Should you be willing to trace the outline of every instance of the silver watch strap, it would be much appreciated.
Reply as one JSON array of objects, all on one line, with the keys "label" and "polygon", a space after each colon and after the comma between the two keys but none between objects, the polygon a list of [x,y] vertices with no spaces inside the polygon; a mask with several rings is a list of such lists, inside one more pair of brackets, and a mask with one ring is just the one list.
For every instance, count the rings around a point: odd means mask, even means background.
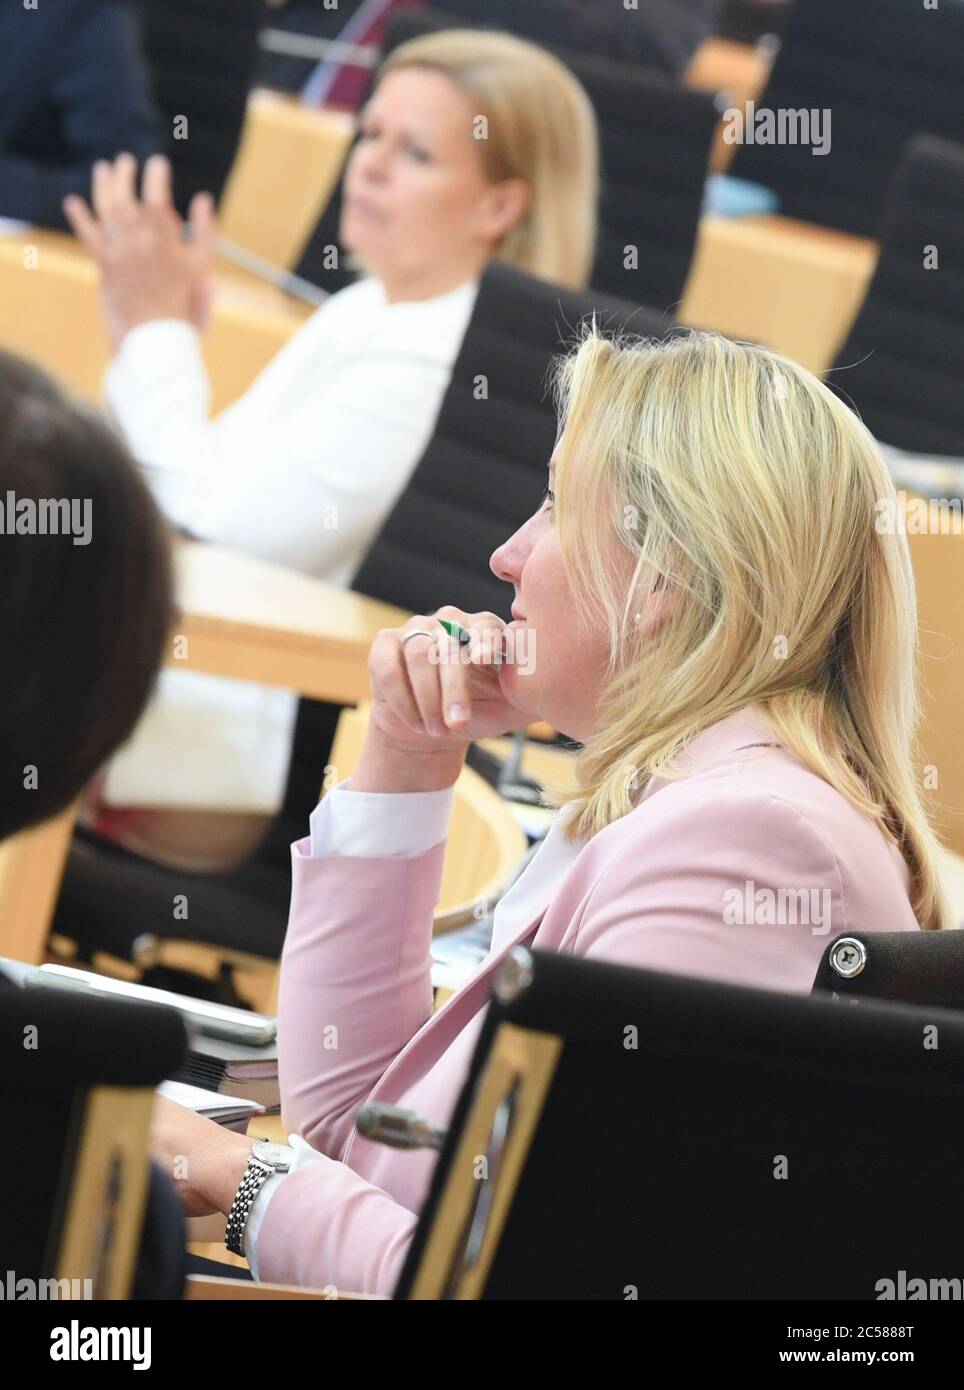
[{"label": "silver watch strap", "polygon": [[243,1246],[244,1235],[251,1209],[258,1194],[266,1181],[277,1169],[261,1160],[252,1151],[240,1184],[227,1217],[225,1236],[225,1243],[228,1250],[244,1258],[245,1254]]}]

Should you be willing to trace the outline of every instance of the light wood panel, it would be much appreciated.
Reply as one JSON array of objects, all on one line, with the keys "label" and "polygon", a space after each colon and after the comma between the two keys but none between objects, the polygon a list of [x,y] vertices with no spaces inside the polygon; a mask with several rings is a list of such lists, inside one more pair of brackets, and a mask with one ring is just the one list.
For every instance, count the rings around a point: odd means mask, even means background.
[{"label": "light wood panel", "polygon": [[724,333],[731,337],[758,342],[777,350],[817,373],[829,367],[863,301],[878,258],[878,245],[872,240],[773,215],[728,219],[704,215],[701,222],[695,256],[683,295],[680,321],[690,326]]},{"label": "light wood panel", "polygon": [[[38,229],[0,234],[0,346],[38,362],[68,387],[89,400],[99,400],[110,351],[101,323],[96,266],[80,245],[69,235]],[[203,351],[211,382],[213,408],[216,412],[240,396],[311,313],[311,308],[234,267],[221,264],[218,274],[218,291],[210,326],[203,340]]]},{"label": "light wood panel", "polygon": [[[748,101],[757,99],[765,88],[771,65],[770,53],[761,46],[750,46],[718,38],[712,38],[705,41],[696,52],[684,77],[686,85],[697,90],[719,93],[726,98],[726,108],[745,109]],[[722,139],[722,118],[714,137],[710,165],[711,172],[726,173],[737,148]]]},{"label": "light wood panel", "polygon": [[354,129],[354,119],[347,114],[308,107],[295,98],[258,88],[249,97],[240,148],[221,202],[220,217],[223,236],[282,268],[293,269],[332,191]]},{"label": "light wood panel", "polygon": [[176,669],[186,668],[279,685],[316,698],[353,703],[368,696],[367,654],[377,630],[402,624],[408,616],[405,611],[334,586],[320,580],[240,552],[203,544],[182,544],[177,551],[177,589],[182,616],[175,625],[175,635],[187,638],[188,660],[176,660],[172,641],[168,664]]},{"label": "light wood panel", "polygon": [[[931,503],[927,512],[927,529],[919,534],[915,529],[917,513],[907,515],[908,540],[915,572],[919,615],[924,719],[922,735],[923,767],[919,770],[926,790],[935,803],[937,829],[947,847],[957,855],[964,855],[964,652],[964,529],[960,516]],[[958,880],[952,873],[948,885],[951,889]]]},{"label": "light wood panel", "polygon": [[91,1279],[94,1299],[126,1299],[129,1294],[139,1245],[148,1185],[148,1144],[154,1096],[148,1087],[96,1086],[87,1093],[57,1259],[56,1274],[57,1279]]},{"label": "light wood panel", "polygon": [[18,960],[38,964],[43,961],[45,945],[63,874],[66,856],[76,817],[76,807],[72,806],[62,814],[0,842],[0,954]]}]

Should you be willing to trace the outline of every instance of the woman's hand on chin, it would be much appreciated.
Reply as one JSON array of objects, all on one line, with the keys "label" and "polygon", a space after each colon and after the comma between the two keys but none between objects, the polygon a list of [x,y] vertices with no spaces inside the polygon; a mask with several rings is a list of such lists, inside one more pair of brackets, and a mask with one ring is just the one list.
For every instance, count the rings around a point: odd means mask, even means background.
[{"label": "woman's hand on chin", "polygon": [[[533,718],[510,704],[502,691],[497,660],[503,656],[505,623],[491,612],[469,613],[447,605],[431,616],[417,615],[400,628],[380,630],[368,655],[373,707],[362,754],[349,782],[352,791],[411,791],[441,789],[456,782],[469,744],[477,738],[494,737],[526,726]],[[462,646],[441,627],[440,618],[455,623],[473,635],[469,646]]]},{"label": "woman's hand on chin", "polygon": [[141,323],[164,318],[181,318],[204,330],[213,298],[213,268],[217,233],[213,202],[209,194],[196,194],[190,205],[186,237],[185,226],[173,204],[170,162],[162,155],[153,156],[145,162],[142,200],[137,197],[137,162],[132,154],[120,154],[113,164],[105,160],[94,165],[91,209],[82,197],[71,195],[64,200],[64,213],[72,229],[96,261],[101,273],[102,306],[109,338],[115,350],[127,331]]}]

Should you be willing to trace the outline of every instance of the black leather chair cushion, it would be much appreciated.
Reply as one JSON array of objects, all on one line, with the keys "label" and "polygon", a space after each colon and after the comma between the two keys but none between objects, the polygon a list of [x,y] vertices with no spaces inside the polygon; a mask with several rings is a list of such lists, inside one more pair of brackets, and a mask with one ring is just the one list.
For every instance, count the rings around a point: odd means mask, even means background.
[{"label": "black leather chair cushion", "polygon": [[[876,1299],[878,1280],[899,1275],[946,1276],[958,1268],[964,1220],[955,1197],[964,1121],[957,1098],[964,1055],[964,1020],[956,1013],[869,1001],[853,1010],[816,997],[759,991],[561,955],[533,952],[533,984],[510,1005],[492,1001],[396,1294],[407,1297],[496,1031],[502,1022],[558,1037],[563,1045],[482,1296],[503,1299]],[[922,1026],[939,1024],[940,1049],[924,1051]],[[629,1027],[637,1028],[636,1046],[627,1045]]]},{"label": "black leather chair cushion", "polygon": [[827,109],[831,112],[831,149],[826,155],[813,155],[807,145],[747,144],[738,149],[730,173],[762,183],[777,191],[785,215],[868,236],[876,236],[884,198],[906,140],[921,132],[958,140],[964,130],[964,5],[955,2],[930,9],[909,0],[795,0],[768,84],[756,106],[770,110]]},{"label": "black leather chair cushion", "polygon": [[[266,15],[265,0],[140,0],[145,54],[150,68],[154,98],[167,123],[168,150],[173,162],[176,203],[184,213],[194,193],[208,190],[217,201],[221,194],[239,146],[248,95],[259,55],[258,34]],[[179,115],[188,118],[188,138],[174,138],[174,122]]]},{"label": "black leather chair cushion", "polygon": [[[547,374],[552,356],[571,344],[581,322],[595,310],[601,324],[614,332],[626,327],[643,336],[663,333],[671,324],[655,312],[593,292],[573,293],[496,262],[487,270],[432,438],[407,487],[384,524],[353,581],[356,592],[393,601],[418,612],[431,612],[445,601],[470,610],[491,610],[507,620],[513,596],[510,587],[489,571],[490,554],[537,507],[546,485],[548,463],[556,438],[557,420]],[[477,399],[478,380],[484,379],[487,399]]]},{"label": "black leather chair cushion", "polygon": [[[154,1086],[177,1070],[185,1051],[187,1034],[177,1012],[155,1005],[137,1005],[17,986],[0,974],[0,1046],[5,1061],[0,1076],[0,1105],[13,1126],[0,1155],[0,1180],[8,1197],[0,1209],[0,1266],[24,1278],[52,1277],[69,1188],[64,1176],[69,1173],[80,1134],[87,1092],[94,1086]],[[177,1298],[183,1289],[185,1228],[180,1206],[168,1178],[152,1167],[142,1245],[135,1272],[134,1298]]]},{"label": "black leather chair cushion", "polygon": [[[880,260],[863,305],[827,379],[853,405],[878,439],[903,449],[964,457],[964,154],[964,146],[924,136],[908,143],[893,184],[883,228]],[[932,247],[938,256],[937,268],[926,268]]]},{"label": "black leather chair cushion", "polygon": [[[815,977],[813,992],[833,994],[850,1003],[867,998],[954,1009],[964,1009],[964,930],[908,932],[850,932],[828,944]],[[851,975],[841,974],[834,968],[833,959],[839,943],[858,941],[864,952],[864,962],[858,973]]]}]

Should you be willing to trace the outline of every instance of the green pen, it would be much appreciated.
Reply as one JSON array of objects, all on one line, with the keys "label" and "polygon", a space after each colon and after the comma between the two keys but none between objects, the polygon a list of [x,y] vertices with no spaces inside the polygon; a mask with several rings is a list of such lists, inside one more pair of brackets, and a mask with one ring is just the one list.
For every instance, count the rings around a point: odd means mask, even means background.
[{"label": "green pen", "polygon": [[454,638],[462,645],[467,645],[471,640],[471,634],[456,622],[439,618],[439,622],[449,636]]},{"label": "green pen", "polygon": [[[471,644],[472,634],[456,622],[439,618],[439,622],[448,635],[458,641],[460,645],[465,646]],[[496,653],[496,659],[490,664],[501,667],[502,661],[501,653]]]}]

